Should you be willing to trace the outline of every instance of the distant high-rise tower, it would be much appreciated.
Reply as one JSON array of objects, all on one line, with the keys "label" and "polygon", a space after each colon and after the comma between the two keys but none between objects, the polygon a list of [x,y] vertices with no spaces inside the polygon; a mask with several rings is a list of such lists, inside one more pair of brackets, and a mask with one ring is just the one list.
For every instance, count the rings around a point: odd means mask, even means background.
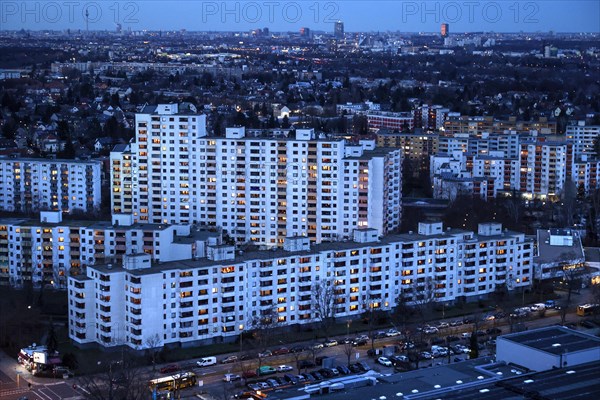
[{"label": "distant high-rise tower", "polygon": [[344,24],[343,22],[338,20],[339,21],[335,22],[334,29],[334,36],[337,38],[343,38],[344,36]]},{"label": "distant high-rise tower", "polygon": [[445,38],[449,36],[449,24],[445,23],[442,23],[441,26],[441,34],[442,38]]},{"label": "distant high-rise tower", "polygon": [[300,27],[300,36],[305,37],[310,37],[310,29],[306,27],[302,27],[301,29]]}]

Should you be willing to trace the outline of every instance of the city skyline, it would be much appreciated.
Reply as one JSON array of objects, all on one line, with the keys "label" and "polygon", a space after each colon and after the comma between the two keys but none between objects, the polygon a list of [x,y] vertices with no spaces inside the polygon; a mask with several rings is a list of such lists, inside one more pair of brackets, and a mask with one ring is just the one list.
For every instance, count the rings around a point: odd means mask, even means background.
[{"label": "city skyline", "polygon": [[303,27],[332,33],[337,20],[343,21],[346,32],[390,31],[411,32],[439,32],[440,23],[449,23],[452,33],[483,32],[509,33],[514,32],[535,32],[600,33],[600,3],[591,0],[563,1],[524,1],[506,2],[484,1],[463,2],[459,1],[431,1],[427,2],[407,1],[380,1],[366,2],[346,0],[342,1],[204,1],[200,2],[182,1],[170,2],[168,7],[160,1],[120,1],[108,3],[98,2],[44,2],[36,1],[16,2],[6,1],[0,7],[0,22],[3,30],[86,30],[95,31],[123,29],[132,30],[244,31],[264,27],[276,32],[297,31]]}]

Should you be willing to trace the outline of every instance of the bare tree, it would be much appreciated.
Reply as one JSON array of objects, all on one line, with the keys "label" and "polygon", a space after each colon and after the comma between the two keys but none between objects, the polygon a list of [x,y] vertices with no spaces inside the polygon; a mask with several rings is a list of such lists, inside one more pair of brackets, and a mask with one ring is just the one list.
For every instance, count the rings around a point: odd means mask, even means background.
[{"label": "bare tree", "polygon": [[312,289],[313,293],[312,300],[312,305],[316,320],[318,321],[322,331],[328,338],[331,327],[335,324],[337,300],[339,296],[336,291],[333,279],[328,279],[319,281],[314,284]]},{"label": "bare tree", "polygon": [[347,343],[343,343],[342,348],[343,354],[346,356],[347,360],[347,366],[351,365],[350,364],[351,358],[352,356],[355,352],[354,347],[351,341],[347,341]]},{"label": "bare tree", "polygon": [[155,334],[148,337],[145,342],[146,346],[148,349],[148,354],[150,355],[150,359],[152,364],[152,372],[156,371],[156,362],[158,355],[160,351],[162,342],[159,334]]},{"label": "bare tree", "polygon": [[137,366],[131,357],[126,357],[125,360],[110,363],[103,373],[79,377],[77,383],[87,395],[86,398],[94,400],[115,400],[119,399],[138,400],[146,399],[148,395],[147,377],[143,375],[142,369]]},{"label": "bare tree", "polygon": [[249,326],[252,333],[252,339],[250,343],[258,352],[259,367],[262,366],[263,357],[261,355],[267,348],[270,345],[274,343],[275,332],[279,327],[278,313],[276,307],[270,305],[270,307],[262,309],[250,319]]},{"label": "bare tree", "polygon": [[421,277],[414,280],[413,291],[413,306],[423,323],[426,321],[426,318],[432,307],[435,302],[435,284],[432,277]]}]

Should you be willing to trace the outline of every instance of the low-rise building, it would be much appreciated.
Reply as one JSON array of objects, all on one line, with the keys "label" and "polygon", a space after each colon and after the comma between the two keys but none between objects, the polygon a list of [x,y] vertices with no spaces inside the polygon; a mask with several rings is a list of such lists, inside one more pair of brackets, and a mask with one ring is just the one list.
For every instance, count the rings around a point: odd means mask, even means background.
[{"label": "low-rise building", "polygon": [[534,371],[544,371],[559,368],[571,367],[600,360],[600,338],[560,326],[552,326],[528,331],[499,336],[496,345],[496,360],[518,365]]}]

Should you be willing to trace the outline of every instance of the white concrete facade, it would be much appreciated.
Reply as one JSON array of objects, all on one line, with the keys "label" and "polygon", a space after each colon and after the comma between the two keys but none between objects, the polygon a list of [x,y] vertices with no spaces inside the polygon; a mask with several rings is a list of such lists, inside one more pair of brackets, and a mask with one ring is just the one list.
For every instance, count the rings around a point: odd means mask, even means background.
[{"label": "white concrete facade", "polygon": [[75,210],[86,212],[90,212],[100,207],[101,201],[101,163],[97,161],[89,161],[19,158],[0,158],[0,211],[35,212],[45,209],[50,210],[59,210],[65,213],[69,213]]},{"label": "white concrete facade", "polygon": [[209,251],[213,259],[191,260],[148,265],[144,268],[135,267],[131,260],[145,255],[125,257],[123,266],[88,266],[86,275],[69,277],[69,314],[70,336],[78,344],[95,343],[103,346],[126,345],[136,349],[148,348],[154,337],[160,339],[153,346],[175,343],[183,345],[237,335],[243,330],[252,329],[252,320],[275,313],[279,326],[310,323],[317,320],[314,299],[314,284],[329,282],[335,294],[335,317],[351,317],[360,315],[366,307],[387,310],[393,307],[397,298],[402,295],[408,301],[435,301],[452,302],[458,299],[475,299],[493,292],[498,287],[506,287],[510,290],[530,286],[532,273],[533,242],[520,233],[503,231],[500,224],[483,224],[477,233],[460,230],[443,230],[441,223],[421,223],[417,233],[389,235],[380,240],[375,229],[355,231],[352,242],[325,243],[306,249],[308,239],[292,238],[287,250],[257,251],[235,256],[233,251]]},{"label": "white concrete facade", "polygon": [[205,256],[206,243],[220,244],[220,235],[216,232],[200,232],[187,225],[149,224],[134,224],[115,214],[112,221],[66,221],[50,219],[46,216],[44,221],[14,218],[0,219],[0,285],[5,284],[18,287],[30,280],[36,286],[50,284],[57,288],[66,288],[68,276],[81,273],[85,267],[99,263],[119,263],[125,254],[146,253],[150,255],[153,261],[171,261]]},{"label": "white concrete facade", "polygon": [[165,105],[158,105],[150,114],[136,114],[136,141],[127,148],[111,152],[112,212],[132,212],[136,222],[184,224],[197,223],[221,227],[237,243],[253,242],[259,245],[273,247],[282,245],[285,237],[306,236],[316,243],[338,240],[351,237],[353,229],[373,227],[383,236],[401,226],[401,150],[374,148],[373,140],[349,147],[343,139],[327,139],[308,129],[297,129],[295,139],[253,131],[248,135],[243,127],[227,128],[226,137],[206,137],[205,116],[178,113],[178,109],[171,109],[172,114],[166,114]]}]

